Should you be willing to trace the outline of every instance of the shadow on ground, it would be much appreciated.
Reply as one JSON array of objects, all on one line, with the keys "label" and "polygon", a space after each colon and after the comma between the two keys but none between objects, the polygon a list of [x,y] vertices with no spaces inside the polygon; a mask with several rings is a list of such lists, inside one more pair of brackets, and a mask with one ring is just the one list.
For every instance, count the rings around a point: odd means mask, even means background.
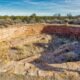
[{"label": "shadow on ground", "polygon": [[52,38],[50,42],[48,43],[34,43],[35,46],[44,48],[44,50],[41,54],[41,56],[37,59],[31,62],[30,63],[34,65],[40,69],[42,70],[49,71],[54,71],[63,72],[64,70],[69,71],[76,72],[80,72],[79,70],[77,70],[69,69],[67,65],[66,64],[67,67],[68,68],[64,68],[51,66],[53,64],[60,64],[65,63],[65,64],[68,62],[75,62],[80,61],[80,44],[78,40],[72,38],[66,37],[68,38],[64,37],[56,36],[55,39],[52,35]]}]

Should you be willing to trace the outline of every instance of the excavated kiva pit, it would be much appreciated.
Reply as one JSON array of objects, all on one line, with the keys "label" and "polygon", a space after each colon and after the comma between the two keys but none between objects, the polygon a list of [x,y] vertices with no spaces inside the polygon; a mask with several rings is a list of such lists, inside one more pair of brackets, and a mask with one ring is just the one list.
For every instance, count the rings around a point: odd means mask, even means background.
[{"label": "excavated kiva pit", "polygon": [[[0,64],[1,64],[0,69],[0,73],[7,73],[19,75],[29,76],[46,77],[54,77],[54,75],[56,79],[60,77],[61,79],[67,77],[69,77],[71,73],[74,77],[76,74],[76,78],[80,78],[80,43],[79,39],[80,37],[80,28],[79,26],[67,25],[51,25],[47,24],[47,25],[40,24],[36,24],[34,25],[27,25],[23,26],[6,28],[0,29]],[[63,76],[65,77],[62,77]]]}]

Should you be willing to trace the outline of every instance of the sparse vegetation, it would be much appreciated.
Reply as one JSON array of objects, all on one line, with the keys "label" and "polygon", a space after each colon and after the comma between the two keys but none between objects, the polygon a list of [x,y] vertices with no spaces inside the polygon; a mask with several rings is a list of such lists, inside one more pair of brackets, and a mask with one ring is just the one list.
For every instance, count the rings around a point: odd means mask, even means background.
[{"label": "sparse vegetation", "polygon": [[54,23],[59,24],[65,24],[67,20],[67,23],[72,24],[80,24],[80,19],[79,21],[80,17],[80,16],[72,16],[69,12],[69,14],[66,15],[68,16],[61,16],[60,14],[56,14],[52,16],[37,16],[35,13],[30,16],[0,16],[0,28],[7,27],[9,26],[7,25],[20,24],[28,24],[32,23],[30,24],[35,23],[45,23],[56,24]]}]

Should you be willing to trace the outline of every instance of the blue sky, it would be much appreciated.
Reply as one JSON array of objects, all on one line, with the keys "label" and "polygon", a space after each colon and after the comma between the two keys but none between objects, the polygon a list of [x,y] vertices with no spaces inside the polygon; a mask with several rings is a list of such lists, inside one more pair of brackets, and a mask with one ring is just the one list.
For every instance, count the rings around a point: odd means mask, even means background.
[{"label": "blue sky", "polygon": [[80,0],[0,0],[0,15],[31,15],[32,13],[36,13],[38,15],[52,15],[60,13],[62,15],[66,15],[67,13],[71,13],[73,15],[80,15]]}]

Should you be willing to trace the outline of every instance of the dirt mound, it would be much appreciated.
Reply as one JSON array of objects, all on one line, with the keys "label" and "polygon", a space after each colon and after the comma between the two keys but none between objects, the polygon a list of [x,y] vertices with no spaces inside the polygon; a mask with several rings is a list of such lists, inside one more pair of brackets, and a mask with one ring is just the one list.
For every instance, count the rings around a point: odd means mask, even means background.
[{"label": "dirt mound", "polygon": [[14,38],[24,36],[28,36],[38,34],[40,34],[42,29],[43,29],[43,25],[27,25],[23,26],[14,27],[10,28],[12,27],[6,28],[4,28],[0,29],[0,41],[9,40],[12,38]]}]

